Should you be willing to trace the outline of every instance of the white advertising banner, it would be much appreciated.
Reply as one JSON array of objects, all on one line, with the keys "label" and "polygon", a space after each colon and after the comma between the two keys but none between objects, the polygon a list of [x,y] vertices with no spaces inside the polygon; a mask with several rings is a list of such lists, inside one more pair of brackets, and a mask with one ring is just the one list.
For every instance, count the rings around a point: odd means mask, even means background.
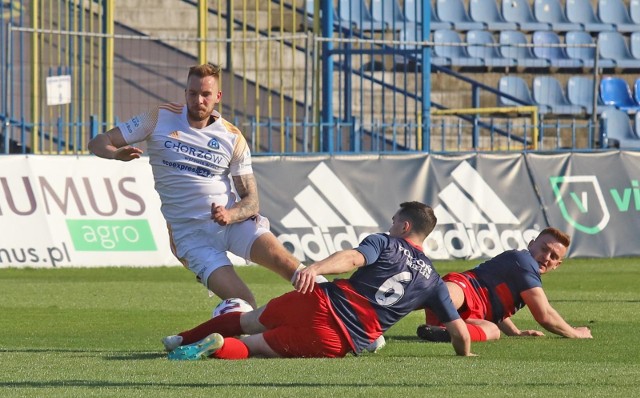
[{"label": "white advertising banner", "polygon": [[170,251],[166,224],[160,210],[160,205],[147,157],[126,163],[101,159],[94,157],[0,155],[0,266],[27,267],[96,266],[154,266],[179,264]]}]

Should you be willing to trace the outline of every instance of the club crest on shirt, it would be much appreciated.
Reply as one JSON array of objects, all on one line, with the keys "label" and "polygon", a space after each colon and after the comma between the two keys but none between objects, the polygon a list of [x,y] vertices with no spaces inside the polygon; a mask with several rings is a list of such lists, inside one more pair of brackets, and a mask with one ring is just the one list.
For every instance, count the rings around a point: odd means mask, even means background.
[{"label": "club crest on shirt", "polygon": [[208,146],[209,147],[215,149],[219,149],[220,145],[218,140],[215,138],[213,138],[209,141]]},{"label": "club crest on shirt", "polygon": [[179,137],[179,133],[178,131],[174,131],[169,134],[170,139],[171,138],[178,139]]}]

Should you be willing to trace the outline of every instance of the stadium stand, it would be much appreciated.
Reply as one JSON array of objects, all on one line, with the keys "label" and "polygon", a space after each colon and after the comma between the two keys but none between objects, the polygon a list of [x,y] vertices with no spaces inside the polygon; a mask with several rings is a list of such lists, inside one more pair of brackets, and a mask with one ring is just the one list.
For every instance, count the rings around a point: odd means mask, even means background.
[{"label": "stadium stand", "polygon": [[601,59],[608,60],[612,60],[615,64],[616,68],[631,70],[635,70],[640,69],[640,59],[634,58],[630,51],[622,34],[616,31],[609,32],[601,32],[598,34],[599,46],[599,55]]},{"label": "stadium stand", "polygon": [[585,108],[579,105],[572,104],[567,98],[564,93],[560,82],[555,78],[551,76],[536,76],[533,81],[533,100],[540,105],[547,105],[550,109],[550,113],[557,115],[578,115],[585,112]]},{"label": "stadium stand", "polygon": [[397,31],[404,27],[408,21],[403,13],[397,0],[371,0],[371,14],[374,21],[386,23],[387,26],[393,30]]},{"label": "stadium stand", "polygon": [[[606,107],[601,116],[601,124],[603,140],[606,144],[607,147],[622,148],[640,148],[640,136],[636,135],[637,127],[635,132],[631,124],[628,114],[613,107]],[[638,120],[638,114],[636,114],[636,125]]]},{"label": "stadium stand", "polygon": [[634,58],[639,59],[640,59],[640,32],[635,32],[630,35],[629,45],[631,54]]},{"label": "stadium stand", "polygon": [[536,57],[548,60],[552,67],[565,68],[581,68],[584,62],[579,59],[570,58],[564,48],[557,46],[561,44],[560,38],[558,34],[552,31],[535,31],[532,36],[532,41],[534,45],[533,52]]},{"label": "stadium stand", "polygon": [[[419,25],[422,24],[422,0],[404,0],[404,12],[405,16],[408,21]],[[453,24],[449,22],[445,22],[439,19],[432,6],[430,1],[428,2],[430,9],[429,8],[430,16],[430,30],[447,29],[453,29]]]},{"label": "stadium stand", "polygon": [[615,30],[622,33],[640,31],[640,25],[634,22],[631,18],[624,4],[621,0],[598,0],[598,16],[603,23],[609,23],[615,26]]},{"label": "stadium stand", "polygon": [[495,0],[470,0],[469,7],[469,12],[471,19],[485,24],[488,30],[492,31],[509,30],[515,30],[518,28],[516,22],[509,22],[505,20],[500,11]]},{"label": "stadium stand", "polygon": [[553,31],[560,32],[564,32],[578,30],[582,30],[582,26],[578,23],[573,23],[568,20],[560,3],[559,0],[535,0],[533,9],[535,18],[539,21],[550,24]]},{"label": "stadium stand", "polygon": [[636,103],[640,104],[640,78],[638,78],[634,83],[634,99]]},{"label": "stadium stand", "polygon": [[[598,90],[594,86],[594,82],[593,78],[580,76],[570,76],[567,82],[567,97],[570,103],[583,107],[587,114],[591,115],[593,112],[594,90]],[[596,101],[596,113],[598,114],[602,113],[604,105],[599,95],[595,95]]]},{"label": "stadium stand", "polygon": [[591,4],[590,0],[566,0],[565,7],[567,18],[570,22],[582,24],[584,31],[592,32],[613,31],[615,27],[611,24],[605,24],[596,15]]},{"label": "stadium stand", "polygon": [[550,62],[545,59],[541,59],[535,56],[531,48],[523,46],[528,44],[527,38],[523,32],[515,30],[511,31],[501,31],[499,35],[500,52],[504,58],[515,58],[518,66],[524,69],[546,68],[550,66]]},{"label": "stadium stand", "polygon": [[466,10],[462,0],[437,0],[435,10],[439,19],[442,21],[449,22],[453,24],[455,30],[463,31],[485,29],[485,24],[481,22],[477,22],[471,19]]},{"label": "stadium stand", "polygon": [[467,32],[467,43],[469,44],[468,51],[470,56],[483,59],[486,66],[494,68],[499,67],[516,67],[516,60],[512,58],[506,58],[502,56],[495,45],[495,40],[491,32],[484,30],[472,30]]},{"label": "stadium stand", "polygon": [[337,11],[337,15],[341,21],[346,21],[354,25],[357,30],[364,31],[372,31],[377,32],[386,30],[387,26],[386,22],[375,21],[372,16],[369,8],[365,1],[366,0],[339,0]]},{"label": "stadium stand", "polygon": [[550,30],[551,26],[549,23],[537,21],[533,14],[528,0],[510,0],[508,1],[502,1],[502,14],[507,21],[518,23],[517,24],[520,30],[527,31],[537,31]]},{"label": "stadium stand", "polygon": [[452,30],[438,30],[434,32],[434,42],[432,62],[438,65],[447,65],[463,67],[480,67],[484,66],[483,60],[479,58],[475,58],[470,55],[466,47],[462,45],[463,43],[458,33]]},{"label": "stadium stand", "polygon": [[604,104],[604,105],[611,106],[623,111],[636,111],[640,110],[640,105],[634,100],[629,86],[623,78],[608,76],[610,77],[604,77],[600,82],[600,95]]},{"label": "stadium stand", "polygon": [[[333,25],[335,31],[348,31],[352,30],[355,26],[354,24],[348,21],[341,20],[338,15],[334,7],[333,18]],[[307,15],[307,25],[310,29],[313,25],[314,13],[314,0],[305,0],[305,12]]]}]

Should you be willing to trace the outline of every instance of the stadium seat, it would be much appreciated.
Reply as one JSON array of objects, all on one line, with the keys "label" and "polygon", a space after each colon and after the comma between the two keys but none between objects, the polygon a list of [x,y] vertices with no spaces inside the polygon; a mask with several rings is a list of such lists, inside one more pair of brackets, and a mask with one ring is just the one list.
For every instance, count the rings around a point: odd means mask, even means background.
[{"label": "stadium seat", "polygon": [[636,24],[640,24],[640,0],[631,0],[629,6],[629,12],[631,20]]},{"label": "stadium seat", "polygon": [[473,21],[469,16],[462,1],[463,0],[436,0],[436,5],[435,10],[438,17],[441,21],[452,23],[455,30],[466,31],[471,30],[484,29],[486,24]]},{"label": "stadium seat", "polygon": [[528,43],[525,34],[520,31],[501,31],[499,36],[500,52],[504,58],[512,58],[516,60],[517,66],[527,68],[547,68],[550,66],[550,62],[545,59],[538,59],[533,53],[531,47],[525,47]]},{"label": "stadium seat", "polygon": [[533,81],[533,100],[539,104],[549,106],[551,114],[562,115],[574,115],[581,114],[586,110],[581,106],[572,104],[567,98],[564,93],[561,85],[557,79],[551,76],[536,76]]},{"label": "stadium seat", "polygon": [[[398,54],[394,55],[394,68],[398,70],[402,70],[405,68],[415,66],[422,62],[422,52],[418,50],[421,46],[414,44],[403,44],[400,47],[401,50],[417,50],[412,52],[407,51],[407,54],[403,55]],[[421,25],[410,23],[405,26],[398,34],[398,40],[404,42],[417,42],[422,41],[421,34]],[[433,64],[441,66],[450,66],[450,60],[446,59],[435,59],[432,55],[431,60]]]},{"label": "stadium seat", "polygon": [[[592,78],[579,76],[572,76],[568,79],[567,86],[567,97],[570,103],[584,107],[588,114],[592,114],[593,103],[594,99],[594,81]],[[602,112],[604,104],[602,102],[599,95],[595,95],[596,103],[596,113],[599,114]]]},{"label": "stadium seat", "polygon": [[[582,60],[584,67],[593,67],[595,64],[595,57],[596,51],[595,44],[591,35],[585,31],[568,31],[565,36],[565,42],[568,46],[566,50],[569,58]],[[598,59],[598,68],[615,68],[615,61],[608,59]],[[594,47],[587,47],[583,45],[591,45]]]},{"label": "stadium seat", "polygon": [[583,66],[583,62],[579,59],[569,58],[565,49],[561,47],[555,47],[561,44],[559,36],[554,31],[537,31],[533,34],[532,39],[534,46],[533,52],[536,57],[549,60],[552,67],[567,68],[579,68]]},{"label": "stadium seat", "polygon": [[505,20],[517,23],[520,30],[529,31],[537,31],[550,30],[552,26],[548,23],[540,22],[536,20],[533,14],[528,0],[504,0],[502,3],[502,14]]},{"label": "stadium seat", "polygon": [[371,13],[374,21],[383,22],[387,24],[387,26],[393,30],[401,30],[408,21],[403,13],[397,0],[371,0]]},{"label": "stadium seat", "polygon": [[617,68],[619,68],[631,70],[640,69],[640,59],[634,58],[629,49],[622,34],[616,31],[610,32],[601,32],[598,34],[599,46],[599,55],[601,59],[607,60],[612,60]]},{"label": "stadium seat", "polygon": [[450,30],[438,30],[434,32],[434,42],[432,62],[437,58],[442,58],[450,60],[450,65],[454,66],[469,67],[480,67],[484,66],[483,60],[479,58],[475,58],[470,56],[466,47],[457,44],[463,44],[457,32]]},{"label": "stadium seat", "polygon": [[[423,19],[422,4],[422,0],[404,0],[404,13],[406,18],[410,23],[421,24]],[[435,12],[431,6],[431,1],[428,2],[430,9],[430,30],[447,29],[453,29],[453,24],[449,22],[444,22],[440,20]]]},{"label": "stadium seat", "polygon": [[635,132],[636,136],[640,137],[640,112],[637,112],[635,116],[634,127],[635,125]]},{"label": "stadium seat", "polygon": [[[603,131],[603,140],[606,144],[607,147],[622,148],[620,149],[630,148],[635,149],[640,148],[640,138],[636,133],[631,125],[630,119],[628,114],[613,107],[606,107],[606,109],[601,113],[600,124]],[[636,121],[639,119],[636,113]]]},{"label": "stadium seat", "polygon": [[633,57],[640,60],[640,32],[635,32],[630,35],[629,45],[630,47],[630,52]]},{"label": "stadium seat", "polygon": [[[333,14],[334,24],[334,30],[352,30],[355,26],[354,24],[348,21],[343,21],[338,17],[335,7]],[[307,24],[310,29],[313,25],[314,7],[314,0],[305,0],[305,11],[307,15],[308,20]]]},{"label": "stadium seat", "polygon": [[603,23],[608,23],[613,24],[617,32],[631,32],[640,31],[640,26],[632,20],[624,4],[621,0],[598,0],[598,16]]},{"label": "stadium seat", "polygon": [[582,30],[582,26],[578,23],[573,23],[568,20],[560,3],[559,0],[534,0],[534,17],[539,21],[551,24],[552,31],[563,32],[577,30]]},{"label": "stadium seat", "polygon": [[594,11],[590,0],[566,0],[565,8],[567,19],[571,22],[576,23],[580,23],[585,31],[592,32],[613,31],[615,27],[611,24],[606,24],[599,20]]},{"label": "stadium seat", "polygon": [[485,23],[488,30],[494,31],[505,30],[514,30],[518,29],[517,24],[513,22],[506,21],[502,15],[497,5],[495,0],[470,0],[469,9],[470,17],[475,21]]},{"label": "stadium seat", "polygon": [[637,104],[640,104],[640,78],[638,78],[634,83],[634,90],[633,95],[634,93],[634,99]]},{"label": "stadium seat", "polygon": [[364,0],[339,0],[337,8],[337,14],[340,21],[353,24],[357,30],[366,31],[381,31],[386,30],[387,26],[386,23],[373,20],[369,9]]},{"label": "stadium seat", "polygon": [[549,106],[536,104],[526,83],[522,78],[515,76],[504,76],[499,79],[498,86],[498,90],[503,93],[518,99],[520,101],[516,101],[502,96],[498,96],[498,106],[507,106],[511,107],[516,106],[535,105],[539,105],[538,108],[539,113],[549,113]]},{"label": "stadium seat", "polygon": [[483,59],[486,66],[493,67],[515,67],[516,63],[515,59],[503,57],[495,45],[495,41],[491,32],[484,30],[472,30],[467,32],[467,43],[470,44],[468,51],[470,56]]},{"label": "stadium seat", "polygon": [[635,102],[632,95],[628,84],[624,79],[616,77],[604,77],[600,83],[600,94],[603,104],[609,106],[613,106],[624,111],[636,111],[640,110],[640,104]]}]

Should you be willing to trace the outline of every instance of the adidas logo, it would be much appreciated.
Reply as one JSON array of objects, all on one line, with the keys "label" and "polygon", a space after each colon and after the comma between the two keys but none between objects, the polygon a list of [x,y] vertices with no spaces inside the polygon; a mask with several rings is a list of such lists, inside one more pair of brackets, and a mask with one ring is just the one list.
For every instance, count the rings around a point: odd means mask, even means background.
[{"label": "adidas logo", "polygon": [[[342,182],[325,163],[320,163],[309,175],[310,184],[294,197],[296,207],[284,216],[281,221],[286,230],[305,229],[311,229],[312,233],[298,234],[292,233],[279,235],[278,239],[299,259],[309,258],[314,261],[320,260],[339,250],[356,247],[363,238],[373,232],[380,232],[380,228],[377,223]],[[367,230],[358,235],[353,227],[363,227]]]},{"label": "adidas logo", "polygon": [[[529,241],[537,236],[540,231],[533,229],[522,230],[516,229],[502,228],[498,230],[497,224],[511,226],[520,224],[519,220],[473,167],[468,162],[464,161],[452,173],[453,181],[439,193],[438,198],[443,202],[434,207],[434,212],[438,220],[438,225],[424,243],[425,253],[433,259],[469,258],[492,257],[506,250],[513,249],[525,249]],[[477,225],[486,225],[488,229],[479,229]]]}]

